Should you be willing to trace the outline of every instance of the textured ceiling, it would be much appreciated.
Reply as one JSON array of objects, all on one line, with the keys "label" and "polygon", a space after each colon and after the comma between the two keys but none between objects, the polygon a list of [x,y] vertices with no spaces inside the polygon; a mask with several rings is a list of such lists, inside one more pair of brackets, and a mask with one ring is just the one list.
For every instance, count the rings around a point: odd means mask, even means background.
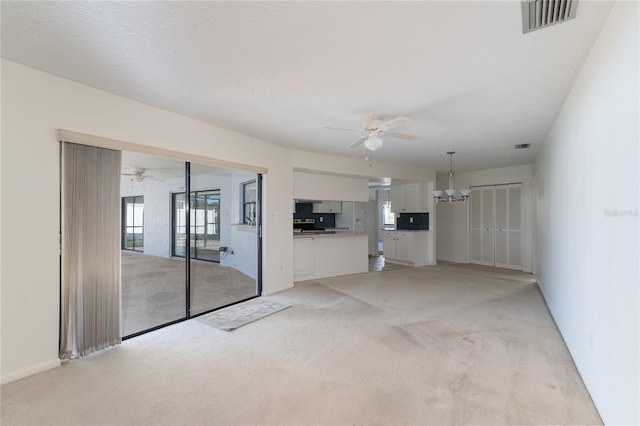
[{"label": "textured ceiling", "polygon": [[[396,130],[418,136],[415,141],[384,138],[385,144],[372,158],[448,170],[447,150],[458,151],[453,162],[456,171],[530,163],[540,142],[552,124],[613,3],[581,0],[575,20],[523,35],[520,1],[338,2],[22,2],[2,1],[2,56],[10,60],[288,147],[345,156],[363,157],[365,148],[346,148],[359,134],[323,129],[327,126],[359,128],[368,115],[389,119],[403,114],[412,122]],[[514,151],[514,144],[533,143],[531,150]]]}]

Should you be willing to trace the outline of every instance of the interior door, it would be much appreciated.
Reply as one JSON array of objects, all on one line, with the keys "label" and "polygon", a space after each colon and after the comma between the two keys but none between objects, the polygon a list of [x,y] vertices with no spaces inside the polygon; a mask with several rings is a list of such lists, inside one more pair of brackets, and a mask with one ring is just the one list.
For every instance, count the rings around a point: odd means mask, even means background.
[{"label": "interior door", "polygon": [[495,260],[495,217],[494,219],[495,188],[492,186],[472,189],[471,196],[471,221],[470,262],[485,265],[494,266]]},{"label": "interior door", "polygon": [[494,201],[495,191],[493,187],[482,189],[482,212],[481,225],[482,227],[481,236],[482,255],[481,260],[483,264],[494,266],[495,259],[495,255],[494,251],[495,247],[495,221],[494,214],[495,208]]},{"label": "interior door", "polygon": [[509,263],[508,224],[508,186],[505,185],[495,186],[495,266],[502,267],[508,267]]},{"label": "interior door", "polygon": [[523,255],[522,257],[523,248],[522,223],[523,209],[522,184],[508,185],[508,253],[509,255],[508,268],[522,270],[523,268]]},{"label": "interior door", "polygon": [[470,263],[482,263],[482,197],[483,193],[481,189],[473,188],[470,194]]}]

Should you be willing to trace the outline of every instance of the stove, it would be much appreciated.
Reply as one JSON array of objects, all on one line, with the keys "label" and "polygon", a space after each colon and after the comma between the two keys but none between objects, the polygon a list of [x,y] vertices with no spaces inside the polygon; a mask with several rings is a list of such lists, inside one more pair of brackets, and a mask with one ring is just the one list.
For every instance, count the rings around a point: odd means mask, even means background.
[{"label": "stove", "polygon": [[314,231],[324,231],[326,228],[316,227],[315,224],[315,219],[311,218],[304,218],[300,219],[293,219],[293,230],[300,230],[297,232]]}]

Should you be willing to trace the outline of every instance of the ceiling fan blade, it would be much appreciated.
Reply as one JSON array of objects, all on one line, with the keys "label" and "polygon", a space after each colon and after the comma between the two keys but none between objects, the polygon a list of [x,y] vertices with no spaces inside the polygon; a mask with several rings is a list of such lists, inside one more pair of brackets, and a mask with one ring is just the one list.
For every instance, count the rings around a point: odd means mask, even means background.
[{"label": "ceiling fan blade", "polygon": [[348,146],[348,148],[354,148],[358,146],[370,137],[367,135],[365,135],[355,141],[355,142]]},{"label": "ceiling fan blade", "polygon": [[384,131],[403,125],[409,122],[409,120],[407,117],[403,117],[401,116],[388,121],[384,123],[380,126],[380,129]]},{"label": "ceiling fan blade", "polygon": [[413,135],[399,133],[393,132],[385,132],[385,135],[390,136],[396,138],[406,139],[411,140],[415,140],[417,137]]},{"label": "ceiling fan blade", "polygon": [[359,132],[362,130],[356,129],[350,129],[342,128],[338,128],[326,126],[323,128],[331,130],[348,131],[355,132]]}]

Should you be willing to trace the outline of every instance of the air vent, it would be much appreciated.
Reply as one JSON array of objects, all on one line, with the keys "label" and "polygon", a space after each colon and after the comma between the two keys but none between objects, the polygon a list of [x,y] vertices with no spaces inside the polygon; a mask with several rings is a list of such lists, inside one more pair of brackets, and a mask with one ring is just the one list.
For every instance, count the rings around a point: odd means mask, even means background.
[{"label": "air vent", "polygon": [[528,149],[531,145],[530,143],[526,143],[524,144],[519,144],[515,145],[515,148],[516,150],[521,149]]},{"label": "air vent", "polygon": [[525,0],[521,3],[523,18],[523,34],[575,18],[578,4],[578,0]]}]

